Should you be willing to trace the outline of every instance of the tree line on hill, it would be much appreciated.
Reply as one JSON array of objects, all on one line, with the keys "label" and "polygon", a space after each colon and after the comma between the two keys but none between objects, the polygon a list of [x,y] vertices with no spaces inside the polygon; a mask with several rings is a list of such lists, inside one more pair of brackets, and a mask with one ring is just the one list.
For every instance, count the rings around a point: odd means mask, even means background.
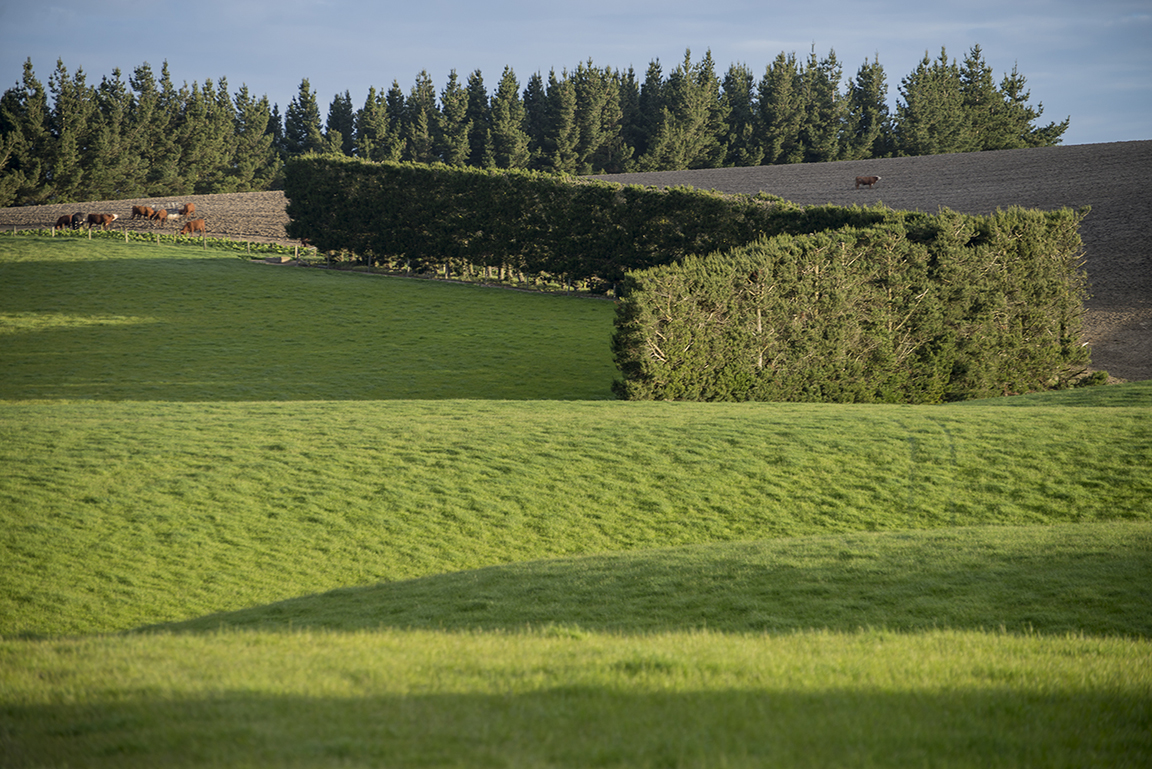
[{"label": "tree line on hill", "polygon": [[370,88],[363,106],[355,109],[349,91],[334,96],[323,122],[317,97],[306,78],[285,111],[244,87],[230,94],[226,78],[176,87],[165,61],[159,76],[144,62],[125,81],[119,69],[93,87],[82,69],[72,72],[59,60],[45,89],[26,60],[22,81],[0,96],[0,206],[107,199],[255,191],[282,187],[284,160],[308,153],[340,154],[375,161],[405,161],[503,169],[526,169],[579,175],[847,160],[1058,145],[1070,121],[1036,125],[1044,106],[1031,107],[1025,78],[1015,68],[997,84],[978,44],[959,63],[942,49],[938,58],[925,57],[900,83],[896,109],[888,109],[886,75],[877,58],[867,62],[842,86],[843,69],[833,50],[824,58],[780,53],[759,79],[746,64],[734,64],[721,76],[709,52],[694,62],[690,51],[668,72],[654,59],[643,76],[582,61],[573,71],[534,73],[523,87],[508,66],[491,93],[478,69],[462,81],[454,70],[439,93],[425,69],[406,94],[396,80],[387,91]]}]

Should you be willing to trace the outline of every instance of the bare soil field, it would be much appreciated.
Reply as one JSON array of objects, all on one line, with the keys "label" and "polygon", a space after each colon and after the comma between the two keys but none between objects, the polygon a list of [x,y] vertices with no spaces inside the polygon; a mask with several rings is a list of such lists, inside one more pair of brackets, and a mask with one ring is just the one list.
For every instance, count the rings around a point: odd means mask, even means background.
[{"label": "bare soil field", "polygon": [[[1091,295],[1085,306],[1085,340],[1092,348],[1093,368],[1125,381],[1152,379],[1152,240],[1152,140],[962,154],[811,164],[614,175],[599,177],[613,182],[663,186],[682,185],[733,193],[770,193],[801,204],[884,204],[893,208],[934,212],[942,208],[980,215],[1013,205],[1043,209],[1092,207],[1081,228]],[[206,219],[208,235],[260,242],[293,243],[284,236],[286,199],[281,191],[92,202],[0,209],[0,229],[51,227],[59,216],[75,212],[119,214],[116,226],[142,231],[178,232],[180,220],[163,225],[130,220],[132,206],[177,207],[194,202],[197,216]],[[882,176],[875,188],[854,189],[856,175]]]}]

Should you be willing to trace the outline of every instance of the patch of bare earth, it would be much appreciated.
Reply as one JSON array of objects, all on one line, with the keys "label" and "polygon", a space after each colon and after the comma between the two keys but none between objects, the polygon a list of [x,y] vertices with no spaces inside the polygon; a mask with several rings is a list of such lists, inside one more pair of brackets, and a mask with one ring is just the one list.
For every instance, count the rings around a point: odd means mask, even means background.
[{"label": "patch of bare earth", "polygon": [[[1125,380],[1152,379],[1152,194],[1146,180],[1152,177],[1152,140],[989,152],[813,164],[612,175],[599,178],[621,183],[664,186],[684,185],[733,193],[767,192],[801,204],[870,204],[881,202],[893,208],[934,212],[942,208],[980,215],[1013,205],[1042,209],[1092,207],[1081,228],[1091,295],[1085,307],[1085,340],[1092,348],[1093,367]],[[0,229],[51,227],[59,216],[76,212],[118,214],[117,228],[171,233],[179,230],[179,220],[163,225],[130,219],[132,205],[165,207],[196,203],[196,216],[205,218],[209,235],[258,242],[296,243],[285,237],[286,199],[281,191],[124,200],[0,209]],[[882,176],[875,188],[854,189],[856,175]]]}]

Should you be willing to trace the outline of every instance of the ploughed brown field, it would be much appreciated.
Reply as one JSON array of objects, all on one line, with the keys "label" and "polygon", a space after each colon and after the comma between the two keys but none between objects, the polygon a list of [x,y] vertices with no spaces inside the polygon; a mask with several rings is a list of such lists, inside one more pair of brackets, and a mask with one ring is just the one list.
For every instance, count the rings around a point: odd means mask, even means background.
[{"label": "ploughed brown field", "polygon": [[[1092,207],[1081,228],[1091,295],[1086,304],[1084,341],[1092,347],[1093,369],[1108,371],[1112,377],[1129,381],[1152,379],[1152,181],[1152,140],[988,152],[812,164],[630,174],[598,177],[614,182],[665,186],[682,185],[733,193],[770,193],[801,204],[885,204],[893,208],[934,212],[942,208],[980,215],[1013,205],[1043,209]],[[286,201],[281,191],[122,200],[0,209],[0,229],[51,227],[59,216],[75,212],[119,214],[114,226],[144,231],[178,232],[182,219],[159,225],[130,218],[132,205],[164,207],[196,203],[196,217],[206,219],[208,235],[246,240],[285,242]],[[855,176],[881,176],[874,188],[855,189]]]}]

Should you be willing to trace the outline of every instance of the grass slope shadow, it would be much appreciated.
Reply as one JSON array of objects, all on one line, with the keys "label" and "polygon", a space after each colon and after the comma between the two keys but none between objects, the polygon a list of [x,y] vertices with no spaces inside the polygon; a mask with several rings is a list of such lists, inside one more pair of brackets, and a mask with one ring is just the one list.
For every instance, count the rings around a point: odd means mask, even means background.
[{"label": "grass slope shadow", "polygon": [[377,629],[508,630],[553,626],[616,632],[657,632],[699,628],[725,632],[784,632],[817,628],[848,632],[867,627],[912,631],[939,628],[966,630],[998,629],[1048,634],[1080,633],[1144,637],[1152,635],[1152,523],[1109,523],[1022,527],[975,527],[911,533],[885,532],[696,546],[519,563],[370,586],[345,588],[256,607],[138,629],[145,631],[200,633],[227,628],[269,631],[320,628],[344,631]]}]

